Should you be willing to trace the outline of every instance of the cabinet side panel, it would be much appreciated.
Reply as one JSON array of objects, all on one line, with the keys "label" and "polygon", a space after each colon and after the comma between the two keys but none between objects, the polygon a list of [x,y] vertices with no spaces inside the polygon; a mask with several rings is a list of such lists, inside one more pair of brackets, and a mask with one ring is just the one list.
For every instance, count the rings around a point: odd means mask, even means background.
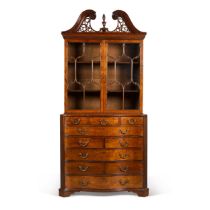
[{"label": "cabinet side panel", "polygon": [[65,184],[64,169],[64,154],[65,156],[64,151],[64,116],[62,115],[60,115],[60,185],[61,185],[60,189],[64,190],[65,188]]},{"label": "cabinet side panel", "polygon": [[147,188],[147,115],[144,115],[144,188]]}]

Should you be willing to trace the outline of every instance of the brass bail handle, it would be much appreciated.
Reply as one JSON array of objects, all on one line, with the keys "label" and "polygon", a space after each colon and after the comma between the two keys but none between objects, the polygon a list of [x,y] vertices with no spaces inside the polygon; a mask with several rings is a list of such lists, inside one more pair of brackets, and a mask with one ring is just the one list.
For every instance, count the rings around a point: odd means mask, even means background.
[{"label": "brass bail handle", "polygon": [[88,157],[88,153],[79,153],[79,156],[84,159],[86,159]]},{"label": "brass bail handle", "polygon": [[88,143],[89,145],[89,140],[83,141],[84,140],[79,140],[78,144],[82,147],[87,147]]},{"label": "brass bail handle", "polygon": [[102,119],[99,121],[102,126],[104,126],[108,125],[108,121],[104,119]]},{"label": "brass bail handle", "polygon": [[76,118],[72,120],[72,124],[76,125],[80,124],[80,119],[78,118]]},{"label": "brass bail handle", "polygon": [[125,167],[120,167],[120,171],[125,172],[129,171],[128,170],[128,166],[123,166]]},{"label": "brass bail handle", "polygon": [[79,170],[84,172],[87,171],[89,167],[87,166],[83,166],[79,165],[78,168],[81,169]]}]

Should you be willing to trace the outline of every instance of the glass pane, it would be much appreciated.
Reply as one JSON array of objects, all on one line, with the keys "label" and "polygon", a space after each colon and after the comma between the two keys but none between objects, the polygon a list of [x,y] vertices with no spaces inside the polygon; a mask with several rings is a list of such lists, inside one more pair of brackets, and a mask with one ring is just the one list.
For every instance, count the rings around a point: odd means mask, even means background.
[{"label": "glass pane", "polygon": [[100,43],[69,43],[68,74],[68,91],[69,109],[100,109],[100,92],[101,88],[100,73]]},{"label": "glass pane", "polygon": [[140,87],[140,48],[139,44],[119,43],[108,44],[108,52],[107,56],[108,60],[107,75],[107,109],[114,110],[139,109],[139,105]]}]

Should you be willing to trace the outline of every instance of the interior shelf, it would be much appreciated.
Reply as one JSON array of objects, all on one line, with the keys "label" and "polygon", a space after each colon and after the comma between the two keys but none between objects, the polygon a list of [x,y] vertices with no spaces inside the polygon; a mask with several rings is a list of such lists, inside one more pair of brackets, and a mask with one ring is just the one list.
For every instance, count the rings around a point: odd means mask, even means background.
[{"label": "interior shelf", "polygon": [[[87,64],[91,65],[93,63],[90,61],[78,61],[77,64]],[[121,61],[120,62],[116,62],[117,65],[122,64],[130,64],[128,65],[132,64],[130,62],[126,62],[125,60],[125,62]],[[98,61],[94,61],[93,64],[99,64],[102,62]],[[115,65],[114,64],[114,61],[109,61],[106,63],[111,64]],[[140,63],[138,62],[133,62],[133,64],[135,64],[136,65]],[[67,62],[70,64],[75,64],[75,62]]]},{"label": "interior shelf", "polygon": [[[90,61],[78,61],[77,64],[90,64],[91,66],[92,62]],[[100,61],[93,61],[93,64],[100,64]],[[71,64],[75,64],[75,62],[70,61],[67,63]]]},{"label": "interior shelf", "polygon": [[[124,93],[139,93],[139,90],[125,90]],[[109,90],[106,92],[111,93],[121,93],[124,91],[120,90],[110,90],[112,91]]]},{"label": "interior shelf", "polygon": [[[83,93],[83,90],[68,90],[69,93]],[[99,90],[85,90],[86,93],[98,93],[101,91]]]}]

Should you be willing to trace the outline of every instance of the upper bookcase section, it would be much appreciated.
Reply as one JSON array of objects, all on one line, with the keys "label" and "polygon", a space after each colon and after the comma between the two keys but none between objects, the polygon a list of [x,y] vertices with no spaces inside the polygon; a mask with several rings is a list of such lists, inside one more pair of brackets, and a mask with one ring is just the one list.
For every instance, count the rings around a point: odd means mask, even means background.
[{"label": "upper bookcase section", "polygon": [[96,17],[96,12],[93,10],[84,10],[80,15],[73,27],[66,31],[63,31],[62,34],[63,38],[66,39],[98,39],[111,39],[124,40],[126,39],[131,40],[129,39],[136,40],[143,40],[146,34],[146,32],[139,31],[133,24],[130,19],[126,12],[125,12],[121,10],[117,10],[112,13],[112,18],[117,21],[117,25],[115,29],[113,31],[109,31],[109,30],[106,26],[106,18],[104,14],[102,17],[102,26],[98,31],[92,28],[91,24],[91,20],[94,20]]}]

